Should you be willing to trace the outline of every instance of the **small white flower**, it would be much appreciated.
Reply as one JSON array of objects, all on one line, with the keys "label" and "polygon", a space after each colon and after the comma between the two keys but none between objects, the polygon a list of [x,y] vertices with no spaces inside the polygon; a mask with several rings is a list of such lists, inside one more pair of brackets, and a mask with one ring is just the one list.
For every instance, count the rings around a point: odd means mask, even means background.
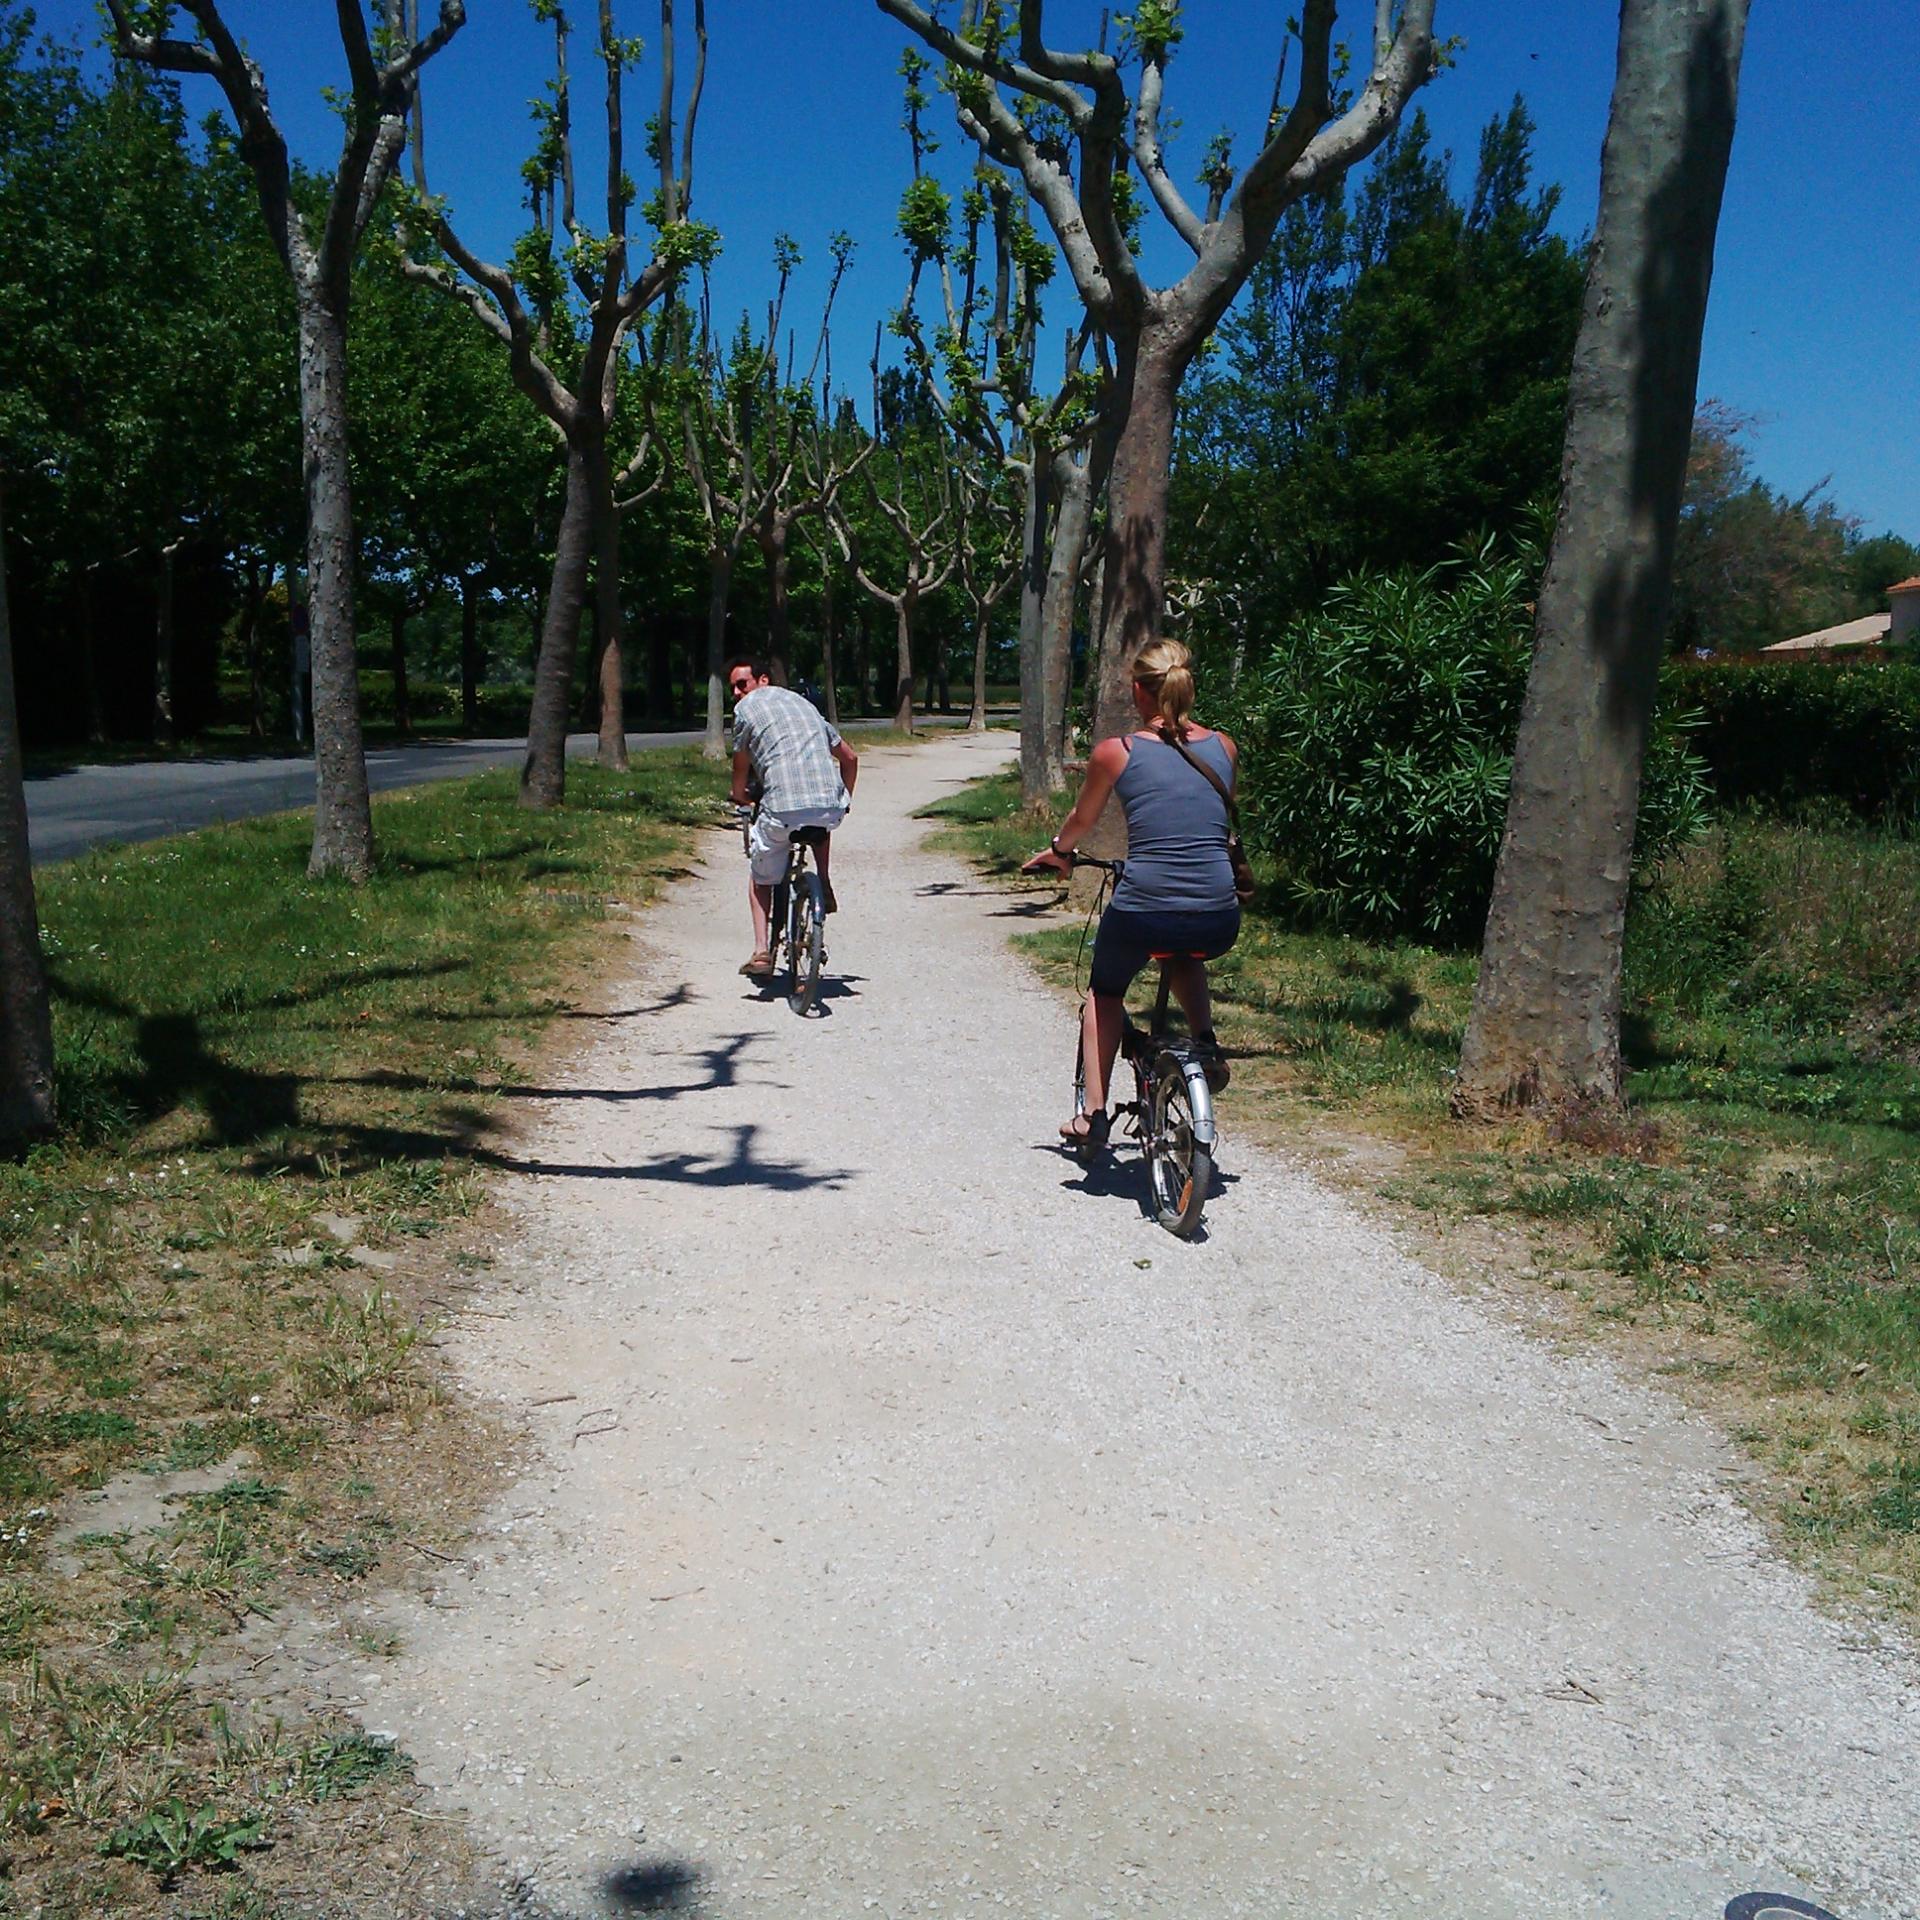
[{"label": "small white flower", "polygon": [[249,1406],[259,1406],[262,1402],[262,1396],[258,1394],[250,1395]]}]

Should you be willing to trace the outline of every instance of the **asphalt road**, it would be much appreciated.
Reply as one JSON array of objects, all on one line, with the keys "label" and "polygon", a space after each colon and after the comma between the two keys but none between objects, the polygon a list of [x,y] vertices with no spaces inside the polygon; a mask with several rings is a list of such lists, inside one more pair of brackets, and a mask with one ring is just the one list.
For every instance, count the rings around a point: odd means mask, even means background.
[{"label": "asphalt road", "polygon": [[[98,845],[143,841],[223,823],[312,806],[314,774],[310,757],[294,756],[84,766],[25,782],[31,856],[37,866],[65,860]],[[375,748],[366,753],[372,790],[384,791],[518,764],[524,753],[524,739],[500,739]],[[704,736],[700,730],[628,734],[629,750],[696,743]],[[596,735],[581,733],[568,737],[569,758],[592,758],[597,748]],[[923,724],[942,725],[940,717],[923,720]]]}]

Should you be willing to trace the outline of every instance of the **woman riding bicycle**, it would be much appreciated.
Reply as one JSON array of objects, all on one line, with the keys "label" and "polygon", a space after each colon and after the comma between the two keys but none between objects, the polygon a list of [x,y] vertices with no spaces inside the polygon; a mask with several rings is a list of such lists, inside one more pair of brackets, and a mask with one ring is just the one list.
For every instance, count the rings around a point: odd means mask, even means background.
[{"label": "woman riding bicycle", "polygon": [[1083,1021],[1085,1111],[1060,1127],[1061,1138],[1072,1144],[1103,1144],[1110,1122],[1106,1097],[1124,1023],[1124,994],[1151,956],[1166,955],[1166,971],[1215,1091],[1227,1084],[1228,1069],[1214,1036],[1205,962],[1229,951],[1239,936],[1240,908],[1228,846],[1230,826],[1227,798],[1237,774],[1237,749],[1231,737],[1193,722],[1194,685],[1190,652],[1178,642],[1163,639],[1144,646],[1132,665],[1132,688],[1141,729],[1100,742],[1091,752],[1078,800],[1048,848],[1029,859],[1022,871],[1071,872],[1071,852],[1098,819],[1110,795],[1117,795],[1125,815],[1128,849],[1123,872],[1096,936]]}]

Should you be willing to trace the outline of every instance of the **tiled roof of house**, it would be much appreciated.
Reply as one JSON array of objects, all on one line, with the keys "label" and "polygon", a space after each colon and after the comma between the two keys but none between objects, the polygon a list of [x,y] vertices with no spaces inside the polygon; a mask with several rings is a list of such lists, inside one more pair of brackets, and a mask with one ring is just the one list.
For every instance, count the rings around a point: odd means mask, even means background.
[{"label": "tiled roof of house", "polygon": [[1798,653],[1876,644],[1886,639],[1890,631],[1891,615],[1880,613],[1778,642],[1761,649],[1764,654]]},{"label": "tiled roof of house", "polygon": [[1893,584],[1887,591],[1896,592],[1920,589],[1920,574]]}]

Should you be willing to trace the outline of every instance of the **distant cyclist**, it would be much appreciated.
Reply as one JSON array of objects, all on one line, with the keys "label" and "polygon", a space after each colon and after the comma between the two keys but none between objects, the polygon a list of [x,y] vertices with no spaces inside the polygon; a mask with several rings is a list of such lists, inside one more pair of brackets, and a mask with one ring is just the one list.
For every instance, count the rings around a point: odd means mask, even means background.
[{"label": "distant cyclist", "polygon": [[[791,832],[802,827],[836,828],[846,816],[857,777],[858,759],[832,724],[803,696],[772,684],[770,667],[762,657],[742,656],[730,661],[726,670],[729,690],[735,702],[731,796],[736,805],[760,802],[749,835],[749,893],[755,950],[739,971],[752,978],[773,973],[768,929],[774,886],[785,877]],[[830,873],[830,839],[818,847],[817,866],[828,913],[837,909]]]},{"label": "distant cyclist", "polygon": [[1205,962],[1229,951],[1238,939],[1241,912],[1228,845],[1230,826],[1227,799],[1237,776],[1237,748],[1229,736],[1193,723],[1194,684],[1190,652],[1181,643],[1163,639],[1144,646],[1133,663],[1132,688],[1141,728],[1094,746],[1076,804],[1047,849],[1033,856],[1022,870],[1071,872],[1070,852],[1097,821],[1111,793],[1124,809],[1129,845],[1123,873],[1096,935],[1083,1021],[1085,1108],[1059,1130],[1068,1143],[1105,1140],[1107,1092],[1124,1022],[1124,994],[1151,956],[1166,955],[1168,976],[1216,1091],[1227,1084],[1228,1068],[1215,1039]]}]

